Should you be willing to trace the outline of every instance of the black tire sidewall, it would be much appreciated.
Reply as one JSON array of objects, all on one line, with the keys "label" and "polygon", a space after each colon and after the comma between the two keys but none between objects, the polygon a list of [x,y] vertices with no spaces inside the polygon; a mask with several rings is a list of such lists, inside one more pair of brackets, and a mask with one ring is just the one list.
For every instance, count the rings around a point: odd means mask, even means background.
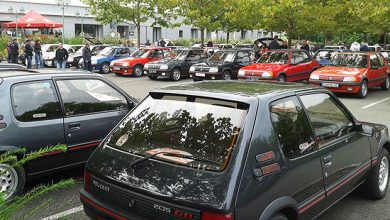
[{"label": "black tire sidewall", "polygon": [[390,76],[387,76],[387,77],[384,82],[384,83],[381,87],[382,90],[389,90],[389,87],[386,87],[386,80],[390,80]]},{"label": "black tire sidewall", "polygon": [[[287,78],[284,74],[280,74],[277,78],[277,81],[282,82],[287,82]],[[282,80],[283,79],[285,80]]]},{"label": "black tire sidewall", "polygon": [[285,215],[281,213],[278,213],[274,215],[271,217],[271,220],[288,220],[288,219]]},{"label": "black tire sidewall", "polygon": [[359,98],[363,98],[362,99],[366,97],[368,93],[368,91],[367,91],[365,95],[362,93],[362,90],[363,84],[366,84],[367,90],[368,90],[368,84],[366,80],[365,80],[363,81],[362,82],[360,88],[358,92],[358,94]]}]

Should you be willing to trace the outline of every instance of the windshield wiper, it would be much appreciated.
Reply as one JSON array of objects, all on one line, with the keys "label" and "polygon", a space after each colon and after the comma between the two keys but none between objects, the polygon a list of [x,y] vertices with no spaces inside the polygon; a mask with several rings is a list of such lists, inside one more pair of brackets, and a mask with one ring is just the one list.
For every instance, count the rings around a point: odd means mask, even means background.
[{"label": "windshield wiper", "polygon": [[141,158],[134,161],[130,164],[130,168],[131,168],[143,162],[160,154],[165,154],[168,152],[158,152],[153,154],[152,154]]}]

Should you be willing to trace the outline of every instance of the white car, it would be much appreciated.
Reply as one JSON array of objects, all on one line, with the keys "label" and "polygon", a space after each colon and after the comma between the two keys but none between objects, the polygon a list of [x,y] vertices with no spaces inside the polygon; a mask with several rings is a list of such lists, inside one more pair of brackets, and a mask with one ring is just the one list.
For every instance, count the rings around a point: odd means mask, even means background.
[{"label": "white car", "polygon": [[[58,49],[58,44],[43,44],[42,47],[42,56],[44,65],[50,67],[56,67],[55,54],[57,47]],[[71,45],[64,44],[63,47],[68,50],[73,46]]]}]

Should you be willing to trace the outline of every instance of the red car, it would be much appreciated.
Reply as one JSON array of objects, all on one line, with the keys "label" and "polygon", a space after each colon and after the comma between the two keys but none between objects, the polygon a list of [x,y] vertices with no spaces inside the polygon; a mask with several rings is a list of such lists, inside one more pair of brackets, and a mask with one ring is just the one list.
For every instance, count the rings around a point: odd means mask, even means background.
[{"label": "red car", "polygon": [[335,55],[331,61],[330,65],[317,70],[312,73],[309,82],[310,84],[319,85],[327,88],[331,91],[337,93],[351,93],[355,94],[359,97],[364,98],[367,94],[369,88],[379,86],[384,90],[388,90],[390,85],[389,75],[390,71],[388,63],[382,54],[374,52],[343,52]]},{"label": "red car", "polygon": [[111,62],[110,67],[112,72],[113,72],[117,75],[131,75],[139,77],[143,75],[143,68],[145,64],[154,61],[160,60],[169,55],[171,48],[161,48],[157,47],[155,48],[143,48],[139,49],[132,54],[131,57],[116,60]]},{"label": "red car", "polygon": [[308,52],[304,50],[282,49],[284,50],[273,50],[269,51],[261,56],[257,63],[241,68],[238,74],[238,79],[261,80],[268,80],[289,81],[298,81],[305,80],[309,79],[311,72],[319,68],[318,62],[312,58]]}]

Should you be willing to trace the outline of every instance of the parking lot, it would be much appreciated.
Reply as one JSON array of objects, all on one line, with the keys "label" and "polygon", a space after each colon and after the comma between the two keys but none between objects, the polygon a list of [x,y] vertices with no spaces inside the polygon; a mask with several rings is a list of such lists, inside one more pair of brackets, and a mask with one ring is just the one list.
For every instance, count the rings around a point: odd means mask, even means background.
[{"label": "parking lot", "polygon": [[[54,192],[34,202],[34,204],[28,204],[22,212],[18,213],[17,218],[19,218],[38,204],[40,204],[50,198],[51,200],[47,205],[28,219],[55,219],[64,217],[67,219],[87,219],[83,212],[78,193],[82,186],[82,168],[78,168],[67,171],[61,172],[45,178],[37,179],[27,183],[26,191],[38,185],[43,184],[47,184],[68,178],[73,178],[77,179],[78,183],[72,187],[62,190]],[[319,219],[323,220],[328,219],[342,219],[346,220],[369,219],[390,219],[390,210],[387,208],[390,203],[390,195],[387,195],[385,199],[373,202],[366,199],[357,193],[353,193],[347,197],[323,214]],[[365,99],[360,99],[346,95],[339,96],[344,104],[348,107],[358,120],[380,123],[390,126],[390,115],[388,112],[390,108],[390,91],[383,91],[379,88],[370,90]],[[157,87],[192,81],[191,79],[187,79],[177,82],[173,82],[167,79],[163,80],[152,81],[146,77],[137,78],[131,77],[120,77],[113,74],[109,74],[104,76],[115,83],[129,94],[139,99],[144,98],[149,92]]]}]

